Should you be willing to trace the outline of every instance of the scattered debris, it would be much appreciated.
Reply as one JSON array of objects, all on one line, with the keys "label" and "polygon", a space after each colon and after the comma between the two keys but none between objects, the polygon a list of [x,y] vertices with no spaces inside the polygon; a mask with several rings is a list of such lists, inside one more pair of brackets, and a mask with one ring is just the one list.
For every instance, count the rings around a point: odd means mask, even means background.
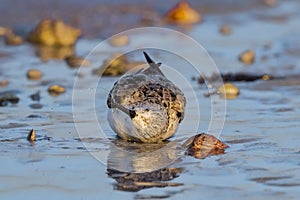
[{"label": "scattered debris", "polygon": [[125,46],[129,44],[129,37],[126,35],[117,35],[119,36],[114,36],[108,40],[109,44],[112,46],[118,47]]},{"label": "scattered debris", "polygon": [[201,133],[188,139],[183,145],[183,147],[187,148],[186,153],[188,155],[193,156],[196,158],[203,159],[207,157],[207,156],[214,155],[223,154],[226,148],[229,146],[222,142],[214,136],[205,133]]},{"label": "scattered debris", "polygon": [[238,60],[239,58],[239,62],[240,61],[247,65],[249,65],[253,63],[255,59],[255,52],[251,50],[247,50],[243,52],[239,55]]},{"label": "scattered debris", "polygon": [[165,18],[167,22],[172,23],[183,25],[193,24],[201,22],[202,18],[201,14],[197,11],[194,9],[190,7],[189,3],[182,1],[178,3],[172,8],[167,12]]},{"label": "scattered debris", "polygon": [[29,41],[33,43],[40,44],[48,46],[71,46],[75,44],[78,38],[81,34],[81,30],[77,28],[75,28],[64,23],[63,21],[59,20],[55,20],[45,19],[47,20],[42,20],[30,34],[28,38]]},{"label": "scattered debris", "polygon": [[28,134],[27,139],[28,141],[33,142],[36,140],[35,132],[33,128]]},{"label": "scattered debris", "polygon": [[27,78],[31,80],[39,80],[42,76],[42,72],[40,70],[34,69],[29,69],[27,72]]},{"label": "scattered debris", "polygon": [[65,88],[59,85],[53,85],[49,87],[48,90],[49,94],[53,96],[58,96],[60,94],[65,92]]},{"label": "scattered debris", "polygon": [[69,67],[71,68],[75,68],[83,66],[87,66],[90,65],[90,61],[86,59],[75,55],[73,55],[66,57],[65,60]]}]

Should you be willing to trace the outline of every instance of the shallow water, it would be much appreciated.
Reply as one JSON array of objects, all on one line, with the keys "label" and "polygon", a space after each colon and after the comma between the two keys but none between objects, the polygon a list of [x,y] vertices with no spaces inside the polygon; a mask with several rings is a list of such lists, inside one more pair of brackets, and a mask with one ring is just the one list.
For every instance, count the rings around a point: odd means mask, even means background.
[{"label": "shallow water", "polygon": [[[298,130],[300,118],[299,82],[300,72],[299,50],[300,16],[299,12],[300,4],[296,1],[286,1],[273,8],[263,7],[245,12],[237,11],[221,15],[217,13],[207,15],[204,22],[185,32],[203,45],[214,60],[221,72],[236,72],[265,73],[284,78],[267,81],[246,82],[234,83],[240,88],[241,94],[235,99],[227,100],[227,108],[226,119],[220,139],[230,146],[223,155],[212,156],[201,160],[190,157],[183,156],[181,152],[168,152],[175,158],[170,166],[161,166],[182,169],[177,178],[165,182],[170,183],[169,187],[154,187],[132,192],[118,190],[116,179],[107,176],[107,165],[108,160],[115,168],[123,158],[131,158],[126,154],[119,154],[118,149],[111,148],[111,142],[115,137],[106,120],[106,97],[117,77],[105,77],[100,79],[92,74],[92,70],[101,64],[116,49],[110,48],[91,55],[92,66],[80,70],[81,77],[76,76],[77,70],[68,68],[64,61],[54,60],[43,62],[36,56],[34,47],[27,43],[21,46],[13,47],[5,46],[2,40],[0,46],[0,78],[9,80],[9,86],[0,88],[0,92],[10,91],[20,98],[20,103],[0,108],[0,158],[1,162],[0,179],[0,199],[20,199],[28,196],[32,199],[51,199],[55,198],[76,199],[102,199],[106,198],[139,199],[167,198],[172,199],[188,198],[193,199],[297,199],[300,193],[300,154]],[[175,56],[159,51],[150,50],[150,54],[156,59],[180,72],[181,76],[166,67],[163,69],[172,81],[186,84],[181,86],[188,99],[187,115],[172,141],[185,139],[197,132],[207,131],[211,116],[211,99],[204,97],[208,87],[199,85],[191,79],[195,74],[189,64]],[[87,39],[81,38],[76,46],[77,55],[86,55],[101,41],[98,39]],[[249,47],[257,52],[256,61],[252,66],[245,66],[236,60],[239,53]],[[53,83],[61,84],[66,87],[67,92],[57,97],[50,96],[46,88]],[[41,81],[31,81],[26,79],[26,71],[32,68],[40,69],[44,74]],[[233,32],[230,36],[223,36],[218,32],[219,24],[230,24]],[[37,141],[31,143],[26,140],[27,134],[31,129],[36,129]],[[40,90],[41,101],[32,101],[28,96]],[[142,60],[140,52],[134,52],[128,56],[134,60]],[[132,163],[142,163],[143,155],[139,160],[133,153]],[[35,102],[43,106],[39,109],[31,108]],[[125,166],[131,171],[140,166]],[[75,89],[77,92],[76,101],[72,100]],[[185,51],[196,57],[198,52],[191,52]],[[176,43],[173,48],[179,48]],[[74,86],[75,81],[80,84]]]}]

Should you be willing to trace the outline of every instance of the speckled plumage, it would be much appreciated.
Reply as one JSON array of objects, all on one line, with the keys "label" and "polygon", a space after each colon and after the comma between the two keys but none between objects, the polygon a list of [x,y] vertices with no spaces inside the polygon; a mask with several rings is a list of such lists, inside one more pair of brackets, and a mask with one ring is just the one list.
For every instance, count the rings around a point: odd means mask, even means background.
[{"label": "speckled plumage", "polygon": [[122,76],[114,85],[110,92],[107,100],[107,104],[109,108],[108,121],[113,130],[123,139],[128,140],[142,142],[149,142],[153,143],[162,141],[172,136],[176,132],[178,125],[184,117],[184,113],[186,102],[184,95],[181,90],[165,77],[163,73],[159,70],[160,63],[154,63],[146,53],[144,53],[149,66],[140,68],[134,72]]}]

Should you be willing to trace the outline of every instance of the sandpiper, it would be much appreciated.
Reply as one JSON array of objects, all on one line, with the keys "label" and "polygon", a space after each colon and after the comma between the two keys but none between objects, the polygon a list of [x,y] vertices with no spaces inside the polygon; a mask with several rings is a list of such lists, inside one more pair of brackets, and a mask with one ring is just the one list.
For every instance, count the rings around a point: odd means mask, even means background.
[{"label": "sandpiper", "polygon": [[166,78],[159,68],[162,63],[156,63],[144,52],[143,52],[148,64],[146,67],[144,66],[130,73],[124,75],[115,83],[108,96],[107,103],[109,108],[108,115],[108,121],[113,130],[124,140],[148,143],[157,143],[165,140],[172,136],[176,132],[179,123],[183,120],[184,116],[186,101],[184,94],[179,88]]}]

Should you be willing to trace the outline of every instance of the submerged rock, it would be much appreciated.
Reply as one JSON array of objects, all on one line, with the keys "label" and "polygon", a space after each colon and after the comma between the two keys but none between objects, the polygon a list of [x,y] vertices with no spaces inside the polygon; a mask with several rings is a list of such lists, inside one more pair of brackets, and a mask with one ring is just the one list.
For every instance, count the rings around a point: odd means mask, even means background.
[{"label": "submerged rock", "polygon": [[42,20],[30,34],[28,38],[30,42],[44,45],[49,46],[71,46],[75,44],[78,38],[81,34],[81,30],[77,28],[75,28],[64,23],[63,21],[59,20],[53,20],[45,19],[47,20]]},{"label": "submerged rock", "polygon": [[165,18],[167,22],[172,23],[184,25],[199,23],[202,19],[202,17],[200,13],[194,9],[190,7],[189,3],[182,1],[181,1],[172,8],[166,13]]}]

